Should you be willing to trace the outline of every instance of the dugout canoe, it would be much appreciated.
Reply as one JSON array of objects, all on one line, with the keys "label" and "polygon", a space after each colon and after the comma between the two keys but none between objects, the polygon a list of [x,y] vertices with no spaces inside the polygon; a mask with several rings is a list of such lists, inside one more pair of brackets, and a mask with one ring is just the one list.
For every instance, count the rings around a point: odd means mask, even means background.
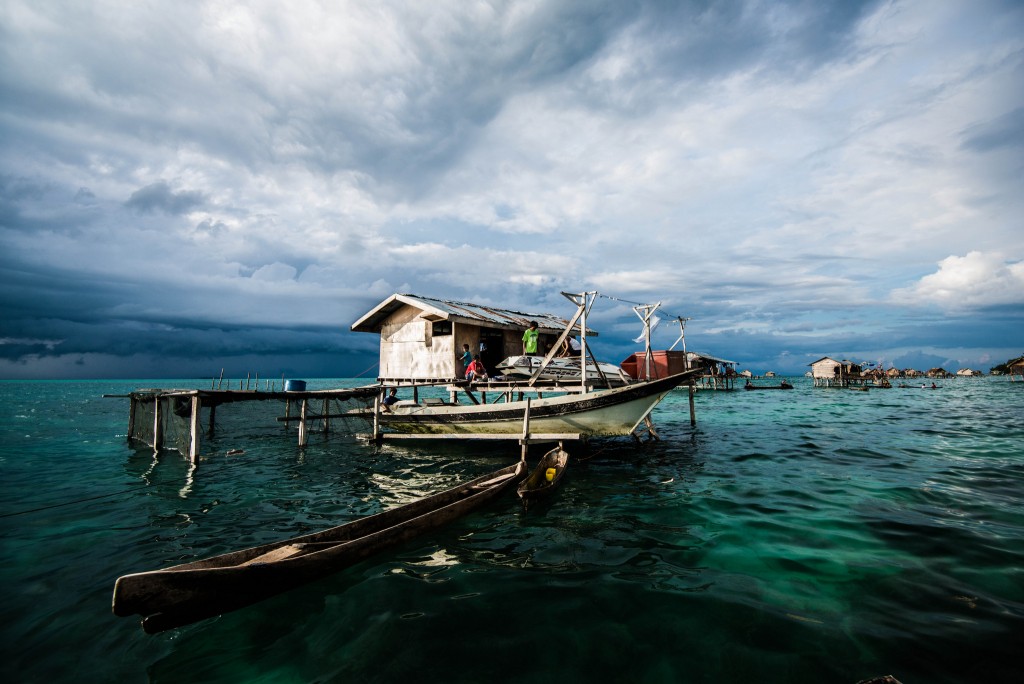
[{"label": "dugout canoe", "polygon": [[[570,455],[559,446],[543,455],[538,465],[520,485],[517,489],[517,493],[521,499],[539,498],[551,494],[563,478]],[[555,469],[551,480],[547,479],[547,469]]]},{"label": "dugout canoe", "polygon": [[160,570],[123,575],[115,583],[112,604],[113,613],[118,616],[143,615],[143,630],[156,633],[244,607],[344,569],[386,548],[408,540],[463,516],[492,500],[522,479],[526,471],[525,463],[521,462],[463,483],[458,486],[393,509],[322,531]]},{"label": "dugout canoe", "polygon": [[794,387],[789,383],[784,381],[779,385],[757,385],[749,383],[749,382],[744,385],[744,390],[778,390],[793,389]]}]

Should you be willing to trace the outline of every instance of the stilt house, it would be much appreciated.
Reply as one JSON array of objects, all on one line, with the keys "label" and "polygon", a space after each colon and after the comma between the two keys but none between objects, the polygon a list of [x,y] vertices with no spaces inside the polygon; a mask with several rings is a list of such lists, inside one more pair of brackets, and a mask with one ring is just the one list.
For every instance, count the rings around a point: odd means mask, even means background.
[{"label": "stilt house", "polygon": [[[389,384],[454,382],[462,378],[465,372],[458,358],[467,344],[473,355],[479,354],[488,373],[493,375],[496,364],[508,357],[522,354],[522,336],[532,320],[538,323],[539,336],[538,353],[543,355],[568,325],[568,320],[551,314],[522,312],[506,309],[408,294],[393,294],[351,325],[351,331],[376,333],[380,335],[380,351],[378,381]],[[588,327],[587,337],[598,335]],[[579,334],[578,323],[574,333]]]},{"label": "stilt house", "polygon": [[1007,367],[1007,373],[1010,377],[1010,381],[1016,381],[1019,376],[1021,381],[1024,381],[1024,355],[1015,359],[1009,360],[1006,365]]},{"label": "stilt house", "polygon": [[826,356],[810,364],[814,387],[847,387],[853,384],[862,384],[864,380],[861,366],[848,361],[839,361]]}]

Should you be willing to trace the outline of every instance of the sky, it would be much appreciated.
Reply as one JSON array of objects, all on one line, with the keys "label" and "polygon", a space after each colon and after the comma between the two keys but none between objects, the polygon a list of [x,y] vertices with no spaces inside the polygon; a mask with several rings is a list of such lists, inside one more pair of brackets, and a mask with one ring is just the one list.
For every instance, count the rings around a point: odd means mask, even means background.
[{"label": "sky", "polygon": [[635,304],[660,304],[653,346],[665,349],[677,340],[684,317],[687,349],[726,358],[754,372],[802,373],[822,355],[903,368],[987,369],[1024,352],[1024,2],[991,0],[793,1],[343,0],[157,1],[0,0],[0,378],[169,378],[212,377],[376,377],[377,335],[349,332],[353,322],[396,291],[570,317],[576,309],[561,293],[599,292],[589,319],[596,355],[616,363],[641,347]]}]

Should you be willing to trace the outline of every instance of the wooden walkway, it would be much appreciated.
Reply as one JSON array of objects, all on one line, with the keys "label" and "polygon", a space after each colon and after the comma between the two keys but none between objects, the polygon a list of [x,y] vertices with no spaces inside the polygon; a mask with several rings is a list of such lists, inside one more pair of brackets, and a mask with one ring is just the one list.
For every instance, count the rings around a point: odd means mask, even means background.
[{"label": "wooden walkway", "polygon": [[[193,462],[198,458],[200,447],[200,418],[203,407],[209,410],[207,433],[212,434],[216,423],[216,409],[223,404],[259,401],[277,401],[285,403],[285,417],[278,420],[298,422],[299,446],[305,446],[308,439],[308,413],[311,402],[319,402],[324,408],[323,413],[316,415],[315,420],[326,420],[344,415],[331,416],[327,410],[330,401],[344,401],[354,399],[374,400],[380,393],[380,387],[372,386],[359,388],[303,391],[282,391],[191,389],[140,389],[125,395],[103,395],[107,397],[125,397],[130,399],[128,430],[127,438],[131,441],[141,441],[159,450],[163,445],[170,424],[188,424],[188,446],[183,452]],[[298,416],[291,418],[291,409],[298,405]]]}]

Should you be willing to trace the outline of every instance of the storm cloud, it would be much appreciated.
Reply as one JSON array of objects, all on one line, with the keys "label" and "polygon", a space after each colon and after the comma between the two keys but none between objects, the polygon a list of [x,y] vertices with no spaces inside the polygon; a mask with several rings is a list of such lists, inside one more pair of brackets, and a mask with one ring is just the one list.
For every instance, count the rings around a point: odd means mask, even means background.
[{"label": "storm cloud", "polygon": [[[1021,353],[1024,335],[1023,231],[1024,12],[1019,3],[904,0],[829,3],[732,1],[344,2],[43,3],[9,0],[0,14],[0,377],[194,376],[257,371],[269,377],[289,369],[309,375],[348,376],[373,366],[377,340],[347,331],[350,323],[395,291],[570,315],[561,291],[606,293],[595,312],[598,352],[613,362],[631,351],[640,323],[625,302],[661,302],[664,314],[688,317],[687,346],[732,359],[755,371],[800,372],[823,354],[885,363],[938,358],[983,369]],[[669,345],[679,333],[663,325],[654,342]]]}]

